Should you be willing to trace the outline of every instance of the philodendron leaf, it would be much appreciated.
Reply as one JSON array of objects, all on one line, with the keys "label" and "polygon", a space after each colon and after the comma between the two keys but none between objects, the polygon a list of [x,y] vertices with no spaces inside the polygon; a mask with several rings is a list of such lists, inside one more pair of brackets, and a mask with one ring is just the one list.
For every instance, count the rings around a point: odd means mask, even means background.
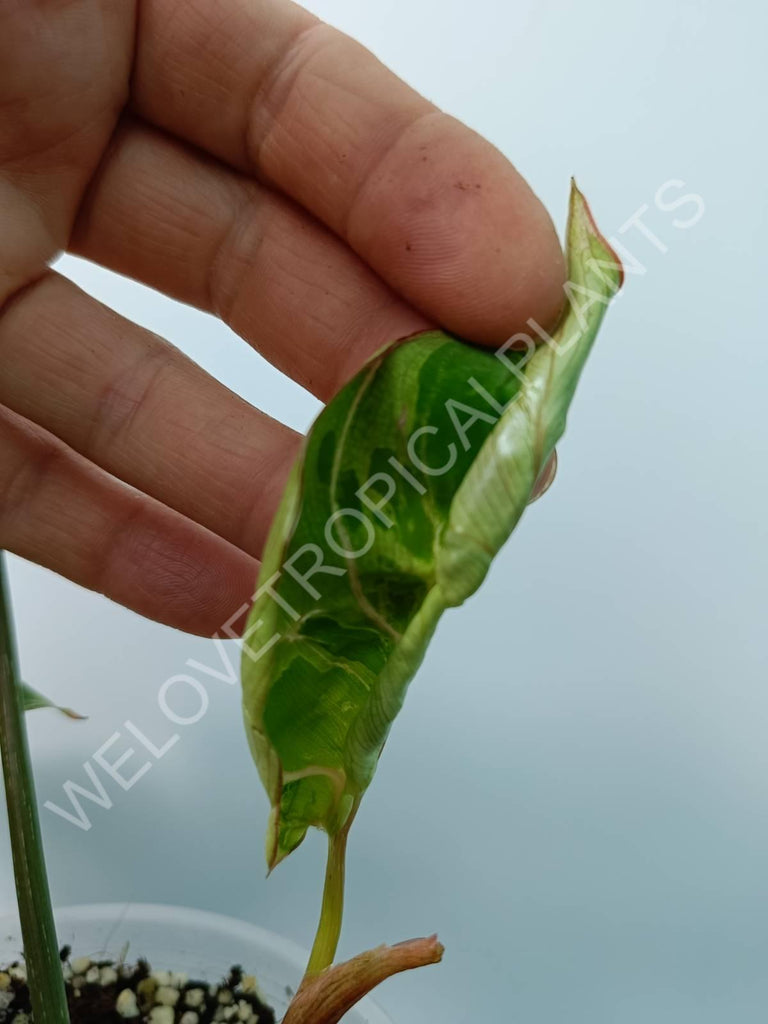
[{"label": "philodendron leaf", "polygon": [[68,717],[75,720],[84,720],[85,716],[78,713],[69,708],[57,705],[27,684],[22,682],[20,685],[23,709],[26,711],[48,708],[53,708]]},{"label": "philodendron leaf", "polygon": [[442,612],[468,598],[483,581],[491,562],[521,516],[565,426],[566,412],[605,309],[621,283],[621,267],[594,225],[583,197],[573,186],[567,235],[568,307],[553,336],[531,330],[537,347],[520,337],[495,351],[473,346],[440,331],[428,331],[383,349],[343,388],[317,418],[290,477],[265,550],[257,594],[246,631],[243,658],[244,715],[251,748],[273,808],[268,832],[267,859],[271,868],[300,844],[310,825],[344,836],[372,776],[389,730]]}]

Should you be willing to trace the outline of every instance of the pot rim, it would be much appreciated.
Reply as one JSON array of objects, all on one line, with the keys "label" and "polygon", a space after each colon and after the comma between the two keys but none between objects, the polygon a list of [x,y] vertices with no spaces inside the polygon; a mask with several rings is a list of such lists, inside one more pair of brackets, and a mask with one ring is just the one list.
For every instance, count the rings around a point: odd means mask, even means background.
[{"label": "pot rim", "polygon": [[[219,932],[244,943],[268,946],[274,953],[302,975],[309,957],[308,953],[297,943],[258,925],[233,917],[215,912],[171,904],[124,902],[98,902],[54,907],[54,917],[58,929],[76,923],[103,922],[111,918],[122,927],[135,923],[171,925],[183,930],[197,927],[212,932]],[[367,1024],[392,1024],[391,1020],[369,996],[357,1003],[355,1009],[365,1016]],[[21,935],[18,911],[0,915],[0,946],[10,938],[9,931]]]}]

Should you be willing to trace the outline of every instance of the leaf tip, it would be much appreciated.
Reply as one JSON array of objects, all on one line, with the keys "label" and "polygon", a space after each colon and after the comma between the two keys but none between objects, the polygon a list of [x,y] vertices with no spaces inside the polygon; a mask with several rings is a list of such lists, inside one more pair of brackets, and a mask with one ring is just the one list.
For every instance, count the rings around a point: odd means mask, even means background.
[{"label": "leaf tip", "polygon": [[88,716],[79,713],[70,708],[66,707],[63,707],[59,710],[67,717],[73,720],[78,721],[84,721],[88,720]]},{"label": "leaf tip", "polygon": [[620,290],[624,282],[624,269],[620,258],[609,242],[602,233],[597,225],[589,204],[585,196],[578,187],[575,177],[571,176],[570,182],[569,217],[568,236],[573,239],[581,238],[588,248],[590,241],[594,240],[603,249],[613,265],[616,273],[615,293]]},{"label": "leaf tip", "polygon": [[407,947],[411,955],[415,956],[420,966],[424,966],[441,962],[445,952],[445,947],[439,940],[436,933],[425,938],[413,940],[407,940],[398,944],[392,948]]}]

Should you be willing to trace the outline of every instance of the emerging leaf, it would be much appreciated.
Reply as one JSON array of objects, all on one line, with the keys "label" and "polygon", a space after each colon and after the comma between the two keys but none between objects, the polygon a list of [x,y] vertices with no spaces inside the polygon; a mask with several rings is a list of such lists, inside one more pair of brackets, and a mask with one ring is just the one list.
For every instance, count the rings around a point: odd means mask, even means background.
[{"label": "emerging leaf", "polygon": [[436,936],[406,941],[395,946],[382,946],[359,955],[351,960],[331,968],[316,976],[305,978],[293,1000],[281,1024],[337,1024],[350,1009],[382,982],[396,974],[441,962],[444,951]]},{"label": "emerging leaf", "polygon": [[300,844],[309,826],[321,827],[332,837],[345,832],[373,775],[387,735],[443,610],[461,603],[480,586],[494,557],[519,520],[564,429],[566,413],[605,309],[621,283],[621,267],[594,225],[583,197],[573,186],[567,240],[569,306],[553,336],[521,350],[508,344],[496,352],[471,345],[440,331],[429,331],[389,346],[373,358],[321,412],[294,467],[268,539],[243,652],[243,708],[250,745],[273,808],[268,832],[267,857],[270,869]]}]

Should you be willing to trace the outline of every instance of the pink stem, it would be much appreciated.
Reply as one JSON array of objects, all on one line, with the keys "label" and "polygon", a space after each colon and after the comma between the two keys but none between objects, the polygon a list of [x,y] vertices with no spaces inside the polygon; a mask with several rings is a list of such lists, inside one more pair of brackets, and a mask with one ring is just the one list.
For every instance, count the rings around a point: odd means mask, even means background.
[{"label": "pink stem", "polygon": [[338,1024],[344,1014],[383,981],[397,973],[440,962],[444,949],[435,936],[407,941],[393,946],[382,946],[361,954],[346,962],[327,969],[318,975],[307,977],[300,987],[283,1020],[283,1024]]}]

